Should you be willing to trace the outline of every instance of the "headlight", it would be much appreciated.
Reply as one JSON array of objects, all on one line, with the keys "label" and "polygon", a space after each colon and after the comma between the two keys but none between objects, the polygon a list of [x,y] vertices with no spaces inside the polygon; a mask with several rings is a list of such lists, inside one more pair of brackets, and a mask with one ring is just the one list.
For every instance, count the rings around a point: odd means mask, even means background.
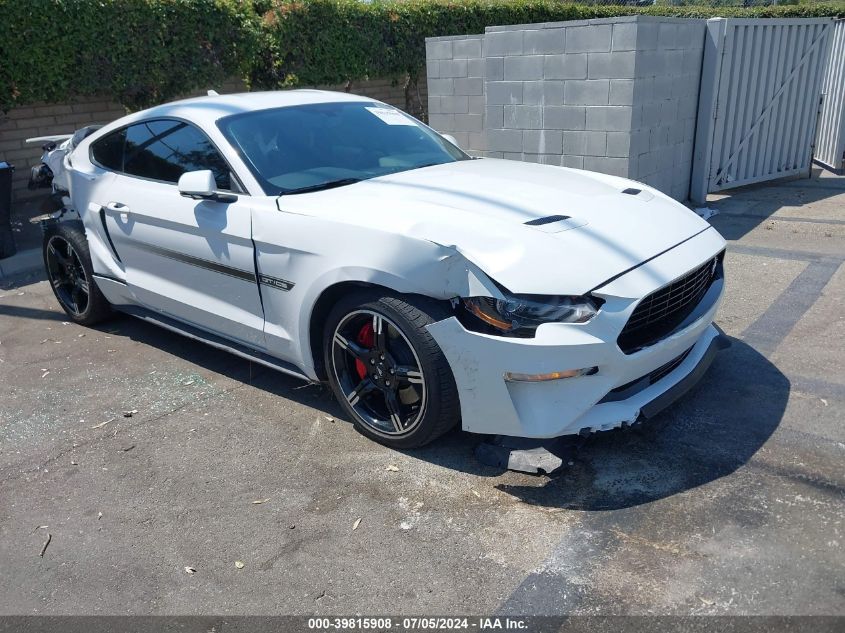
[{"label": "headlight", "polygon": [[485,323],[502,332],[513,333],[517,335],[531,335],[540,324],[554,322],[583,323],[592,319],[597,314],[601,301],[588,297],[521,295],[514,295],[502,300],[486,297],[471,297],[463,300],[465,308]]}]

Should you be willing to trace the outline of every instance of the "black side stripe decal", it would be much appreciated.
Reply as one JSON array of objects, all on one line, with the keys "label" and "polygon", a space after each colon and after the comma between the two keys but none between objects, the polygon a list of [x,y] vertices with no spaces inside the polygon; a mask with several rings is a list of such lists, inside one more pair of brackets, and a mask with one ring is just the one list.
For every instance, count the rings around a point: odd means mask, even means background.
[{"label": "black side stripe decal", "polygon": [[292,282],[262,274],[257,278],[253,272],[243,270],[212,261],[196,257],[145,243],[135,243],[139,248],[164,257],[233,277],[245,281],[252,283],[256,282],[282,290],[288,291],[296,285]]},{"label": "black side stripe decal", "polygon": [[160,256],[164,257],[216,272],[254,283],[256,280],[254,273],[200,258],[156,246],[146,243],[141,243],[135,242],[138,247]]}]

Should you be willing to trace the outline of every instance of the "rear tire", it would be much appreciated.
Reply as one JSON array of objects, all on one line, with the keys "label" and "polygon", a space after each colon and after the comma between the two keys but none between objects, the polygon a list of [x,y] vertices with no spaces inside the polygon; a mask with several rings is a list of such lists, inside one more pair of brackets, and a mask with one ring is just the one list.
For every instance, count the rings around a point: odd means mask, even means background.
[{"label": "rear tire", "polygon": [[374,292],[362,292],[344,298],[330,311],[323,333],[324,360],[331,388],[342,407],[352,419],[357,430],[367,437],[392,448],[403,449],[419,447],[431,442],[456,426],[460,419],[459,399],[453,375],[445,357],[425,326],[452,315],[450,311],[438,302],[419,296],[403,296]]},{"label": "rear tire", "polygon": [[112,313],[110,305],[97,286],[94,278],[89,248],[82,225],[77,222],[60,222],[45,233],[43,244],[43,257],[48,277],[55,296],[70,320],[76,323],[88,326],[96,324],[108,318]]}]

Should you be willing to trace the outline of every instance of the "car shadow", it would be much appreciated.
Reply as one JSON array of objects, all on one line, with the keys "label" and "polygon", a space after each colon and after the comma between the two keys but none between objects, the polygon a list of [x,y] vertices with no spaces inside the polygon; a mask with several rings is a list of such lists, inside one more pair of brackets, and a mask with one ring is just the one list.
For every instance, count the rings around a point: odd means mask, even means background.
[{"label": "car shadow", "polygon": [[[426,447],[401,452],[410,457],[452,470],[490,479],[495,488],[528,504],[552,508],[599,511],[631,507],[679,494],[731,474],[748,462],[776,430],[784,414],[790,392],[790,382],[768,359],[738,339],[732,339],[732,347],[720,353],[700,384],[671,407],[638,428],[597,433],[584,440],[577,437],[561,439],[556,451],[564,458],[564,467],[551,476],[514,473],[479,462],[473,451],[486,437],[455,430]],[[118,316],[94,329],[113,336],[121,336],[159,349],[208,370],[315,409],[338,420],[350,422],[326,386],[310,384],[128,316]],[[6,315],[33,318],[62,318],[57,314],[46,311],[40,316],[29,310]]]},{"label": "car shadow", "polygon": [[[790,391],[790,382],[768,359],[738,339],[732,339],[732,346],[720,353],[700,384],[677,403],[638,428],[597,433],[584,440],[577,437],[561,439],[558,449],[564,460],[563,468],[551,476],[510,473],[499,467],[482,464],[473,453],[485,437],[455,430],[424,448],[401,451],[404,455],[445,468],[490,479],[495,488],[528,504],[578,510],[611,510],[639,505],[675,495],[726,476],[746,464],[776,430],[784,414]],[[326,386],[310,384],[124,315],[101,327],[113,336],[121,335],[175,355],[186,361],[281,397],[316,409],[335,419],[351,423]]]},{"label": "car shadow", "polygon": [[[67,317],[64,312],[46,310],[38,308],[0,304],[0,316],[6,317],[32,319],[62,322],[66,321]],[[0,288],[6,289],[1,286]]]},{"label": "car shadow", "polygon": [[92,328],[113,337],[126,337],[135,342],[159,349],[192,364],[230,379],[245,383],[274,395],[315,408],[330,416],[343,419],[343,413],[327,386],[307,382],[297,378],[189,338],[168,330],[124,314],[118,314],[111,319]]},{"label": "car shadow", "polygon": [[[212,347],[127,315],[117,314],[114,318],[92,328],[113,337],[122,336],[181,358],[185,361],[233,380],[245,383],[274,395],[315,409],[339,421],[352,424],[351,420],[340,406],[327,385],[309,383],[219,349]],[[410,457],[433,463],[443,467],[485,477],[492,477],[502,473],[502,469],[485,465],[478,461],[473,454],[476,447],[485,437],[455,429],[431,444],[420,449],[401,451]],[[46,312],[41,317],[28,311],[19,315],[31,318],[52,318],[52,313]],[[363,443],[372,441],[362,436],[359,440]]]},{"label": "car shadow", "polygon": [[784,415],[790,391],[790,382],[773,364],[752,348],[734,338],[732,347],[720,353],[701,383],[677,403],[635,431],[612,431],[593,435],[582,445],[573,444],[569,461],[572,465],[553,477],[533,477],[535,481],[497,484],[498,489],[526,503],[548,507],[592,511],[615,510],[640,505],[681,493],[729,475],[747,463],[774,433]]}]

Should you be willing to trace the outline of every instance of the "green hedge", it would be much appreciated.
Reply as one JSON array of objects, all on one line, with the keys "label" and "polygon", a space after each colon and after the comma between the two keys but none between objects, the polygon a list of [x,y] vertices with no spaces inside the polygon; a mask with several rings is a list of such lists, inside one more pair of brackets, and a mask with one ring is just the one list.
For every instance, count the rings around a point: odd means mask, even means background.
[{"label": "green hedge", "polygon": [[76,95],[107,94],[130,107],[136,108],[167,100],[191,90],[219,82],[226,77],[248,75],[259,44],[259,21],[251,4],[232,0],[0,0],[0,109],[35,101],[59,102]]},{"label": "green hedge", "polygon": [[334,84],[371,77],[410,76],[412,83],[425,64],[424,39],[429,36],[481,33],[486,26],[645,14],[703,18],[716,16],[807,17],[845,15],[845,1],[747,9],[699,6],[654,6],[646,8],[568,4],[555,0],[378,0],[369,4],[354,0],[0,0],[0,110],[35,101],[62,102],[75,95],[106,94],[133,109],[163,101],[236,75],[259,87]]},{"label": "green hedge", "polygon": [[275,3],[263,19],[264,33],[268,41],[261,63],[254,65],[251,77],[255,84],[263,87],[328,84],[364,78],[416,74],[423,68],[425,60],[424,37],[477,33],[483,33],[486,26],[601,18],[636,14],[699,18],[743,16],[748,17],[810,17],[845,15],[845,2],[790,6],[744,8],[697,6],[655,6],[644,8],[563,3],[557,0],[382,0],[367,4],[354,0],[283,0]]}]

